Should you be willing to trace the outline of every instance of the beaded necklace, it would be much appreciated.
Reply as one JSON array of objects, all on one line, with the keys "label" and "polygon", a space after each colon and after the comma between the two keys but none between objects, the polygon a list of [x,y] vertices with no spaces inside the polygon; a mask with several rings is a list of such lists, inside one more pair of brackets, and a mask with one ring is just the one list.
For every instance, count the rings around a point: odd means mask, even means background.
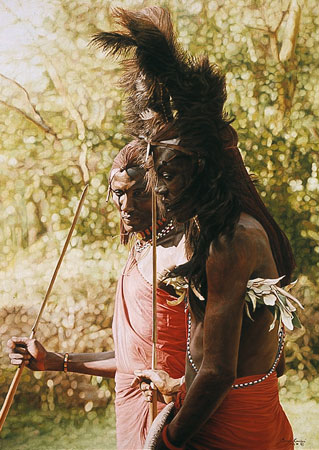
[{"label": "beaded necklace", "polygon": [[[275,370],[282,354],[284,346],[284,342],[285,334],[284,327],[282,326],[279,333],[278,349],[275,360],[271,368],[266,375],[256,380],[237,384],[232,385],[231,388],[236,389],[243,388],[260,383],[268,378]],[[187,353],[190,364],[194,371],[197,373],[200,372],[193,360],[190,349],[191,322],[191,316],[189,311],[188,316],[188,324],[187,347]]]},{"label": "beaded necklace", "polygon": [[[146,241],[150,239],[151,239],[152,233],[152,226],[149,227],[144,230],[135,233],[136,238],[140,240]],[[163,226],[166,221],[166,218],[162,218],[157,220],[156,228],[157,230],[161,227]]]},{"label": "beaded necklace", "polygon": [[[173,220],[170,220],[166,226],[157,232],[156,237],[156,241],[160,239],[168,234],[175,229],[174,225],[173,224]],[[148,239],[144,244],[141,239],[138,239],[135,244],[135,250],[139,253],[146,248],[152,245],[152,239]]]}]

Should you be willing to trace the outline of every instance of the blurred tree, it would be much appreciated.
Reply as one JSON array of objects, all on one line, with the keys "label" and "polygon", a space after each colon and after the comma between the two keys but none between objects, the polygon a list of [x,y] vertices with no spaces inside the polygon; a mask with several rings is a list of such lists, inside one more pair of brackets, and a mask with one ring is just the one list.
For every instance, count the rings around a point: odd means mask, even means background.
[{"label": "blurred tree", "polygon": [[[96,17],[87,2],[60,2],[58,9],[56,2],[48,2],[48,15],[42,14],[41,21],[31,13],[42,9],[39,2],[32,2],[34,11],[30,10],[21,2],[0,2],[4,24],[7,19],[8,26],[17,32],[30,33],[29,38],[16,49],[16,65],[22,70],[21,57],[29,69],[28,74],[21,72],[14,79],[5,73],[0,74],[0,113],[2,173],[1,182],[4,187],[1,194],[2,203],[5,207],[1,212],[2,239],[6,257],[5,266],[21,246],[26,247],[47,232],[55,232],[69,225],[80,187],[91,177],[91,187],[89,195],[90,208],[86,210],[86,218],[79,230],[84,242],[102,239],[109,234],[114,235],[117,222],[117,217],[112,206],[105,208],[103,195],[106,191],[108,169],[114,155],[124,143],[120,118],[118,93],[114,87],[117,68],[89,50],[88,43],[93,30],[89,20]],[[17,235],[26,237],[17,242]],[[4,70],[10,71],[10,66],[4,65]],[[89,21],[84,20],[87,13]],[[95,69],[99,74],[96,78]]]},{"label": "blurred tree", "polygon": [[291,240],[297,260],[297,274],[301,271],[316,280],[319,262],[318,227],[319,222],[316,206],[318,202],[318,136],[317,123],[318,107],[317,80],[319,75],[318,64],[318,50],[310,54],[310,48],[319,41],[318,30],[318,4],[314,1],[304,2],[300,0],[262,1],[215,1],[193,1],[191,6],[180,13],[178,23],[182,40],[197,55],[204,48],[209,54],[211,59],[223,67],[227,73],[228,91],[228,111],[235,119],[234,125],[239,135],[240,145],[246,164],[259,180],[259,191],[272,212]]},{"label": "blurred tree", "polygon": [[[90,178],[90,189],[80,222],[71,245],[73,254],[67,269],[83,265],[87,270],[85,274],[94,288],[81,294],[88,304],[100,298],[102,281],[113,283],[123,260],[123,250],[113,238],[117,233],[118,217],[111,203],[106,205],[107,176],[113,157],[128,139],[124,132],[121,92],[116,88],[120,65],[88,45],[93,33],[114,28],[110,18],[111,0],[46,0],[45,5],[39,0],[0,0],[0,183],[0,244],[2,248],[0,287],[3,304],[10,302],[15,296],[18,303],[38,301],[45,288],[45,269],[54,260],[68,228],[83,184]],[[294,342],[289,355],[291,368],[313,377],[319,364],[314,352],[318,347],[316,318],[319,308],[316,292],[319,261],[318,202],[319,133],[317,119],[319,115],[319,6],[317,0],[263,0],[159,0],[157,4],[170,8],[181,44],[195,54],[207,51],[212,62],[219,64],[226,72],[228,91],[227,109],[239,134],[240,146],[247,166],[259,179],[258,188],[264,200],[291,240],[298,264],[296,276],[303,272],[301,291],[305,292],[308,309],[304,316],[306,332]],[[154,4],[151,0],[118,0],[114,6],[136,8]],[[59,292],[71,292],[75,300],[74,285],[80,282],[71,278],[69,284],[65,279]],[[300,369],[300,354],[310,348]],[[29,266],[37,268],[34,273],[25,272]]]},{"label": "blurred tree", "polygon": [[[1,2],[3,22],[18,33],[28,33],[28,38],[15,47],[16,77],[8,76],[13,62],[7,51],[6,72],[0,69],[0,125],[2,133],[2,192],[1,233],[7,256],[13,256],[21,245],[26,246],[42,235],[68,225],[80,187],[91,175],[90,207],[80,233],[87,243],[114,233],[117,220],[112,207],[104,208],[103,203],[107,183],[106,176],[112,158],[127,138],[123,133],[121,98],[116,88],[118,66],[100,52],[88,47],[91,36],[97,31],[112,27],[109,15],[111,2],[81,1],[58,2],[48,1],[45,13],[38,1],[33,0],[31,10],[20,1]],[[311,93],[316,91],[318,72],[315,53],[309,51],[318,40],[315,11],[319,8],[314,0],[282,0],[278,2],[252,0],[248,3],[243,1],[194,0],[189,2],[171,0],[161,3],[172,10],[181,43],[195,53],[206,51],[227,73],[229,98],[227,108],[236,119],[235,126],[239,133],[240,143],[247,165],[259,178],[261,194],[293,242],[299,268],[313,277],[318,266],[318,218],[315,210],[318,193],[318,132],[315,118],[318,114],[318,96],[311,102]],[[118,6],[140,7],[140,2],[120,0]],[[42,11],[39,19],[33,12]],[[26,224],[32,225],[29,230],[24,229]]]}]

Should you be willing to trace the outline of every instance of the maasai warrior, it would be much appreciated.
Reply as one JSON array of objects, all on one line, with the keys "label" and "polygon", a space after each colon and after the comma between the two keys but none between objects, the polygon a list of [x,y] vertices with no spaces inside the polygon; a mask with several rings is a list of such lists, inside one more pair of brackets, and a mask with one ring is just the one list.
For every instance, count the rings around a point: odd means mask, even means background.
[{"label": "maasai warrior", "polygon": [[[226,94],[224,76],[216,66],[211,66],[207,58],[194,59],[181,50],[176,43],[169,13],[162,8],[154,7],[135,12],[116,9],[114,15],[124,30],[100,34],[94,39],[105,51],[114,54],[131,52],[129,61],[125,61],[123,85],[129,95],[127,120],[131,134],[138,137],[154,158],[151,181],[167,213],[173,214],[177,222],[186,224],[186,241],[190,261],[174,270],[171,276],[187,279],[189,285],[187,304],[188,332],[186,381],[177,397],[174,418],[164,428],[156,448],[161,449],[252,449],[257,450],[293,449],[292,429],[279,402],[277,377],[284,373],[284,324],[291,329],[299,323],[290,300],[295,298],[280,286],[289,284],[295,262],[289,242],[264,205],[245,168],[237,146],[237,136],[223,110]],[[164,394],[176,392],[176,383],[164,371],[136,371],[138,381],[150,378]]]},{"label": "maasai warrior", "polygon": [[[116,403],[117,445],[119,449],[138,449],[142,448],[150,424],[149,406],[138,386],[130,387],[134,377],[134,368],[144,369],[150,367],[152,354],[152,268],[151,233],[151,194],[145,190],[145,172],[139,165],[140,150],[134,141],[122,149],[114,160],[110,176],[109,190],[120,213],[121,241],[127,244],[129,237],[139,232],[139,238],[132,247],[126,265],[118,282],[113,322],[114,352],[93,353],[85,354],[70,353],[66,358],[63,353],[47,352],[39,341],[26,338],[12,338],[8,343],[11,352],[9,356],[13,365],[20,365],[24,356],[27,361],[27,367],[33,370],[62,370],[106,377],[115,377],[116,385]],[[157,292],[158,330],[157,355],[158,367],[165,370],[174,378],[183,377],[185,370],[186,331],[183,304],[175,305],[176,301],[173,290],[168,288],[159,279],[159,287]],[[157,233],[158,255],[157,265],[159,276],[179,264],[183,260],[184,250],[183,233],[175,228],[168,220],[159,220]],[[158,411],[166,405],[162,399],[158,404]]]}]

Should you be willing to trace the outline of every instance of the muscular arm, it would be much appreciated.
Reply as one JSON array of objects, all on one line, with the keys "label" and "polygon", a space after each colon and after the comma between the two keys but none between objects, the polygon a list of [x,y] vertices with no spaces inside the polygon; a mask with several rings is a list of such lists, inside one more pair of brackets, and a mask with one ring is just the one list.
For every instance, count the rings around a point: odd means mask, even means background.
[{"label": "muscular arm", "polygon": [[[19,365],[24,361],[31,370],[38,370],[63,371],[63,364],[64,354],[55,352],[48,352],[38,340],[25,337],[12,337],[7,343],[9,350],[9,357],[12,365]],[[114,350],[109,352],[91,353],[70,353],[67,367],[68,371],[78,373],[114,378],[116,370],[116,363]]]},{"label": "muscular arm", "polygon": [[208,288],[207,302],[204,321],[203,338],[203,359],[198,373],[188,391],[182,408],[168,427],[168,433],[172,442],[177,445],[183,444],[201,427],[222,402],[237,375],[237,366],[244,302],[244,296],[248,280],[255,267],[256,261],[255,255],[246,232],[237,231],[231,243],[222,237],[217,247],[212,247],[206,265]]}]

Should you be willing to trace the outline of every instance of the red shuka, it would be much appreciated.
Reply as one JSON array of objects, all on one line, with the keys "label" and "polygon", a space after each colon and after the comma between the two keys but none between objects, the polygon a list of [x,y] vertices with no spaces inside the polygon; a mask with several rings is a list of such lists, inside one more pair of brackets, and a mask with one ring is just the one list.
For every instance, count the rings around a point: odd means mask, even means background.
[{"label": "red shuka", "polygon": [[[113,323],[113,332],[117,369],[115,378],[116,386],[116,398],[115,402],[116,414],[117,444],[118,449],[142,449],[150,425],[149,406],[139,388],[131,388],[130,385],[134,378],[134,369],[151,369],[152,353],[152,287],[149,282],[144,279],[138,268],[135,258],[131,252],[121,277],[118,282]],[[185,370],[186,333],[184,307],[183,303],[176,306],[169,306],[166,300],[177,300],[159,288],[157,294],[157,327],[158,331],[157,352],[157,369],[164,369],[172,378],[178,378],[184,375]],[[159,411],[166,405],[162,403],[157,404]]]},{"label": "red shuka", "polygon": [[[274,371],[267,379],[255,385],[236,389],[231,389],[220,406],[201,428],[186,444],[185,450],[240,450],[294,450],[292,429],[279,401],[277,375]],[[185,383],[179,392],[175,407],[179,410],[186,395]],[[261,378],[265,374],[238,378],[234,384],[249,382]]]}]

